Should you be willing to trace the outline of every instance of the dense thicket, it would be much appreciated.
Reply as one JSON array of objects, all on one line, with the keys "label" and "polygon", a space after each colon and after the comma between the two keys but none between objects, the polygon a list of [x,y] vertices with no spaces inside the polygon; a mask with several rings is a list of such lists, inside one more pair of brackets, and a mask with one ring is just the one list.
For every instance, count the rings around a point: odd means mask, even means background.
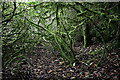
[{"label": "dense thicket", "polygon": [[[2,49],[3,57],[3,68],[4,68],[11,65],[11,63],[16,63],[18,67],[24,62],[26,61],[26,56],[25,58],[24,54],[31,54],[34,48],[37,44],[42,43],[45,45],[48,43],[53,47],[55,51],[59,51],[60,57],[61,55],[64,59],[68,60],[71,66],[74,62],[76,63],[80,61],[76,58],[76,54],[74,50],[74,46],[75,42],[83,42],[85,48],[90,45],[100,42],[104,44],[104,51],[103,55],[109,53],[109,52],[119,48],[120,46],[120,3],[106,3],[108,2],[102,3],[81,3],[77,2],[67,3],[58,2],[60,3],[54,2],[45,3],[37,2],[32,2],[26,3],[16,2],[12,2],[6,3],[8,2],[2,2],[2,5],[0,5],[2,9],[2,23],[1,21],[2,27],[2,45],[3,51]],[[54,55],[54,51],[50,50],[52,51]]]}]

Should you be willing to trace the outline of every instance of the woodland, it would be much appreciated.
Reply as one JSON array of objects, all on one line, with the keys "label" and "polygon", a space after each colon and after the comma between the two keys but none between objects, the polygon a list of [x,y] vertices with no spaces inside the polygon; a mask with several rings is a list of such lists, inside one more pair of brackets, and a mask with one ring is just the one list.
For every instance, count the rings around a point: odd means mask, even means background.
[{"label": "woodland", "polygon": [[2,24],[1,32],[2,46],[1,44],[2,50],[2,54],[0,54],[2,57],[2,79],[5,80],[67,80],[87,80],[91,79],[96,80],[102,80],[106,79],[111,80],[120,80],[120,2],[0,2],[0,8],[1,12],[0,13],[2,17],[0,24]]}]

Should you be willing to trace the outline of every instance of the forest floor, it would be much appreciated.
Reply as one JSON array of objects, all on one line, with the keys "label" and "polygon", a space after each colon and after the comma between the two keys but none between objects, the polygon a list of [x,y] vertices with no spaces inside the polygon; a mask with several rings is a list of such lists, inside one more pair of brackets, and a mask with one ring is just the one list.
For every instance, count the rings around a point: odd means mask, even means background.
[{"label": "forest floor", "polygon": [[[29,64],[25,64],[21,66],[18,70],[14,70],[12,69],[16,67],[15,66],[14,64],[11,68],[4,70],[3,75],[3,80],[5,79],[14,80],[62,80],[71,79],[75,80],[90,79],[100,79],[119,80],[120,78],[120,50],[117,50],[113,52],[109,53],[107,57],[104,56],[102,59],[101,58],[103,52],[103,45],[99,43],[99,44],[92,45],[86,48],[79,47],[79,45],[77,45],[74,47],[74,51],[77,53],[76,56],[79,59],[79,63],[77,64],[73,63],[73,67],[70,67],[68,62],[66,61],[61,57],[57,57],[50,52],[46,47],[47,46],[39,45],[38,45],[33,54],[29,56],[27,56],[27,59]],[[97,65],[100,59],[102,60],[98,66]],[[96,51],[93,53],[89,51],[91,51]],[[57,54],[58,52],[54,53]]]}]

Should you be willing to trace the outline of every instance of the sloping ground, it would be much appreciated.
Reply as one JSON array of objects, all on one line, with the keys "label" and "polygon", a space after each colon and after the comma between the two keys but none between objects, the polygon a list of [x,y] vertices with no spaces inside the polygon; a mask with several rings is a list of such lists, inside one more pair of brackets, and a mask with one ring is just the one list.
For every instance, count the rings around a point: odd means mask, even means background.
[{"label": "sloping ground", "polygon": [[[117,50],[117,51],[113,53],[109,53],[107,58],[103,57],[101,61],[101,63],[98,67],[96,66],[101,57],[101,56],[103,52],[103,48],[102,44],[96,44],[98,45],[93,45],[86,48],[81,48],[77,46],[74,49],[74,51],[78,54],[75,56],[79,59],[79,63],[77,64],[73,63],[74,67],[71,68],[68,63],[69,62],[62,60],[64,59],[60,57],[58,58],[52,55],[52,54],[45,46],[39,45],[37,49],[35,50],[35,54],[33,54],[30,56],[28,56],[28,61],[30,64],[23,65],[19,70],[13,71],[12,70],[13,67],[8,69],[9,70],[4,70],[7,71],[3,73],[3,78],[5,79],[9,79],[13,80],[17,78],[17,80],[22,80],[22,78],[25,80],[61,80],[72,79],[76,80],[87,79],[100,79],[119,80],[120,78],[120,53],[119,55],[120,50]],[[96,51],[94,53],[90,52],[92,51]],[[94,57],[95,56],[97,57]]]}]

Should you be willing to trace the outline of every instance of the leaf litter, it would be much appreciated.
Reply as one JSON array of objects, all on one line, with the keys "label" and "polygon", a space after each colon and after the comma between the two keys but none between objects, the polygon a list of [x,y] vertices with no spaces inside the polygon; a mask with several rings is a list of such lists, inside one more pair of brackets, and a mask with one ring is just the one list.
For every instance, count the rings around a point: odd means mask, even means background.
[{"label": "leaf litter", "polygon": [[[12,78],[16,78],[19,80],[22,78],[29,80],[39,80],[50,79],[48,80],[57,79],[61,79],[59,80],[66,79],[75,79],[73,80],[80,79],[92,79],[90,78],[98,79],[102,79],[119,80],[120,78],[120,53],[119,55],[120,50],[119,50],[116,52],[111,52],[107,58],[103,58],[100,63],[98,67],[97,64],[100,59],[103,48],[103,46],[98,44],[99,45],[92,45],[86,48],[79,48],[75,47],[77,51],[74,52],[77,52],[76,56],[79,60],[79,63],[73,63],[73,67],[70,67],[68,62],[63,60],[63,58],[61,57],[57,57],[53,55],[52,54],[49,50],[41,48],[40,47],[44,47],[43,46],[39,46],[39,47],[41,49],[36,49],[35,52],[35,54],[30,55],[32,56],[27,56],[28,62],[33,65],[31,65],[27,64],[23,65],[19,68],[14,71],[12,70],[16,67],[14,63],[13,66],[10,67],[12,68],[6,68],[6,70],[3,70],[3,78],[6,79]],[[89,53],[92,51],[94,51],[94,53]],[[99,50],[98,49],[101,49],[101,51]],[[98,57],[93,57],[96,56]],[[96,51],[98,50],[98,52]]]}]

